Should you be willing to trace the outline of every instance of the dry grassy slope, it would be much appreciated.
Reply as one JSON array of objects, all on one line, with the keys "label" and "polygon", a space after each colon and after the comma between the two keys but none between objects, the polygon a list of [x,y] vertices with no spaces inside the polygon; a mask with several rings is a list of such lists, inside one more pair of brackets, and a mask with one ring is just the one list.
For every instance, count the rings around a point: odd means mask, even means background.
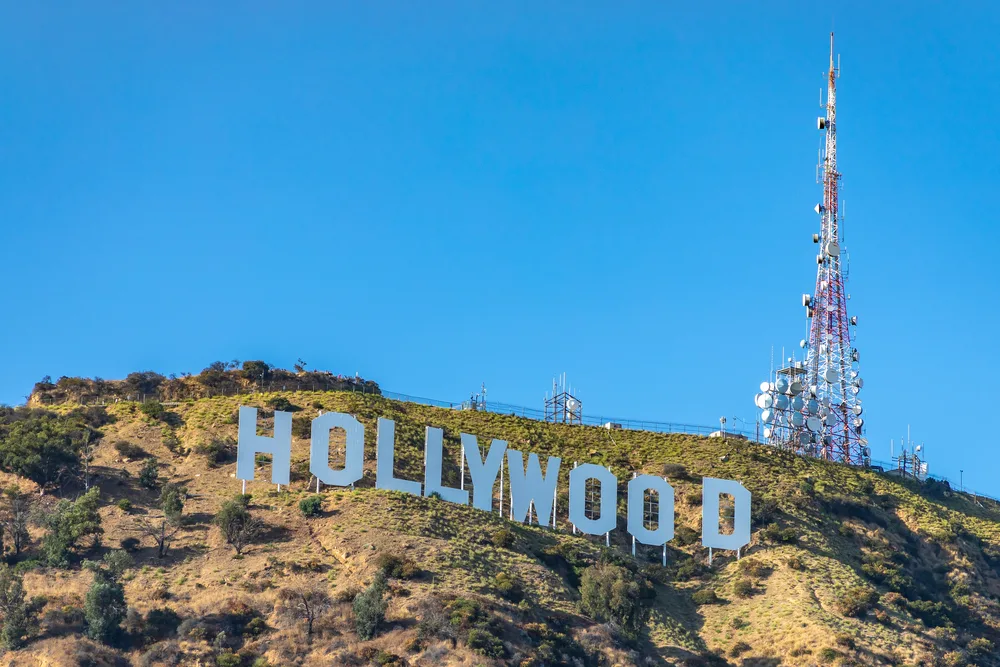
[{"label": "dry grassy slope", "polygon": [[[355,491],[326,489],[323,517],[302,519],[296,504],[308,491],[308,440],[293,439],[293,483],[280,493],[263,480],[249,484],[256,508],[271,528],[267,541],[235,560],[209,522],[222,501],[240,490],[233,463],[210,468],[193,450],[202,442],[236,436],[236,411],[240,402],[262,406],[275,395],[203,399],[171,406],[167,424],[142,416],[134,403],[109,406],[117,421],[107,427],[96,457],[105,499],[103,546],[114,547],[132,532],[135,519],[112,504],[128,497],[141,513],[155,498],[135,483],[139,462],[121,462],[111,444],[122,438],[138,444],[160,460],[162,476],[186,484],[191,496],[185,508],[191,522],[163,561],[145,544],[126,589],[130,604],[141,610],[168,605],[187,617],[214,613],[229,599],[243,599],[269,614],[277,589],[297,577],[325,577],[336,591],[364,584],[372,576],[374,556],[385,551],[408,555],[428,573],[420,580],[396,583],[387,631],[371,643],[400,654],[416,631],[413,620],[424,597],[456,595],[479,597],[505,622],[505,639],[529,655],[533,644],[517,627],[529,622],[563,618],[576,639],[603,652],[611,664],[630,664],[645,656],[670,664],[713,653],[730,656],[738,642],[747,644],[734,664],[759,665],[841,663],[918,664],[963,647],[970,637],[961,629],[928,628],[907,611],[887,607],[884,622],[845,618],[834,609],[836,596],[866,581],[859,571],[863,552],[899,548],[928,570],[936,567],[937,587],[946,591],[948,581],[969,584],[962,604],[974,609],[975,633],[988,634],[1000,625],[996,599],[1000,581],[982,551],[1000,547],[1000,514],[955,496],[932,501],[905,485],[881,476],[750,445],[690,436],[632,432],[609,433],[599,428],[547,424],[489,413],[451,411],[356,394],[298,392],[281,394],[301,409],[295,418],[308,421],[321,409],[354,413],[366,427],[366,478]],[[630,654],[577,611],[575,590],[542,553],[560,545],[591,559],[601,542],[539,527],[517,527],[514,548],[492,547],[488,536],[506,522],[497,516],[435,500],[373,490],[375,421],[380,415],[396,420],[397,475],[421,480],[424,425],[444,427],[448,453],[457,454],[459,432],[504,439],[520,450],[563,457],[565,471],[574,461],[607,464],[624,483],[633,471],[660,474],[665,463],[685,465],[691,478],[671,479],[677,493],[677,525],[700,528],[700,475],[741,480],[754,494],[755,503],[767,497],[777,500],[776,520],[801,535],[798,545],[764,545],[757,529],[743,560],[767,565],[752,576],[757,592],[745,600],[733,594],[733,582],[744,577],[732,556],[717,554],[712,574],[672,581],[676,568],[649,567],[660,579],[646,637]],[[348,605],[340,607],[306,657],[300,631],[270,616],[274,632],[257,641],[273,664],[337,664],[359,649],[350,629]],[[78,571],[39,571],[25,577],[31,594],[48,594],[50,608],[81,603],[90,576]],[[81,639],[46,638],[5,664],[66,664]],[[514,574],[526,592],[530,609],[519,608],[493,594],[493,580],[502,571]],[[839,498],[872,508],[868,521],[831,515],[825,502]],[[460,644],[448,650],[447,664],[487,664]],[[672,565],[707,556],[699,545],[671,548]],[[724,604],[696,606],[690,597],[699,588],[715,588]],[[205,641],[184,643],[190,665],[209,657]],[[565,523],[566,473],[560,477],[560,519]],[[614,540],[623,551],[629,548],[621,517]],[[639,558],[646,564],[660,561],[657,549],[640,550]],[[804,494],[799,482],[814,479],[815,495]],[[175,435],[182,444],[175,454],[163,444]],[[258,480],[269,479],[269,467],[258,466]],[[445,480],[457,484],[457,468],[450,468]],[[421,655],[407,655],[420,665]]]}]

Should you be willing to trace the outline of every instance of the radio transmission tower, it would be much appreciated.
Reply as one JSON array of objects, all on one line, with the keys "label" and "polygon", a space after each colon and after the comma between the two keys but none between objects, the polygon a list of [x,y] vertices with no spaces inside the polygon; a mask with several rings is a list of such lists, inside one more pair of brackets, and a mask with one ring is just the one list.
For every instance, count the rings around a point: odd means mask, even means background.
[{"label": "radio transmission tower", "polygon": [[818,130],[825,131],[825,144],[819,165],[823,187],[823,200],[814,209],[820,217],[820,233],[813,235],[813,240],[819,247],[815,293],[803,295],[809,331],[808,338],[799,344],[806,350],[805,361],[787,360],[770,381],[762,384],[755,403],[760,406],[765,438],[769,443],[806,454],[857,465],[870,465],[870,452],[864,434],[863,410],[858,395],[863,385],[858,369],[859,355],[853,343],[857,317],[847,317],[847,303],[851,296],[844,291],[847,273],[844,260],[848,256],[843,246],[843,219],[838,197],[841,175],[837,168],[836,80],[839,76],[839,66],[834,62],[833,36],[831,32],[826,115],[817,119]]}]

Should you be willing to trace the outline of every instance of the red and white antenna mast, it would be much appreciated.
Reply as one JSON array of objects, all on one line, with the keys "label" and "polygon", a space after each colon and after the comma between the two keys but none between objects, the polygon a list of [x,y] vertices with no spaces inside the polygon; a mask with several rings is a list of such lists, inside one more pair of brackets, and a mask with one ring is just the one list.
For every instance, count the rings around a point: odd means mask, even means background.
[{"label": "red and white antenna mast", "polygon": [[817,119],[818,130],[825,131],[825,144],[819,165],[823,187],[823,200],[814,209],[820,217],[820,232],[812,236],[819,249],[816,256],[817,272],[814,295],[802,295],[809,326],[808,338],[800,343],[806,350],[805,362],[790,360],[779,369],[773,383],[763,383],[755,402],[763,409],[761,418],[765,425],[765,439],[772,444],[828,459],[859,465],[870,465],[870,450],[864,437],[864,422],[859,394],[863,383],[858,370],[859,354],[853,343],[853,329],[858,319],[848,316],[845,261],[848,256],[842,242],[843,218],[839,201],[840,173],[837,168],[836,80],[839,76],[839,67],[834,58],[833,37],[831,32],[827,95],[825,105],[826,115]]}]

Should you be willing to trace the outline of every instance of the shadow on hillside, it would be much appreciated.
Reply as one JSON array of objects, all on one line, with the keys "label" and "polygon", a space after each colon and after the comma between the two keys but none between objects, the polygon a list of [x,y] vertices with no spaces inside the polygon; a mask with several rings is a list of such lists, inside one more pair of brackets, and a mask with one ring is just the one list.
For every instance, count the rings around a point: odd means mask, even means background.
[{"label": "shadow on hillside", "polygon": [[258,543],[264,543],[287,542],[291,540],[294,534],[291,530],[283,526],[277,525],[267,524],[257,540]]},{"label": "shadow on hillside", "polygon": [[758,658],[751,657],[747,658],[744,658],[741,663],[742,667],[778,667],[783,664],[781,658]]}]

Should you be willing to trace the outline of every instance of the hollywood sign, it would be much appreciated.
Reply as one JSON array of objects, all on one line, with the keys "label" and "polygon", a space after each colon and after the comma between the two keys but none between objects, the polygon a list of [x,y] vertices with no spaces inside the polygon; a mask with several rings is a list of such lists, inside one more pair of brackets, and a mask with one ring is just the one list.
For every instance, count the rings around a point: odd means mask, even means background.
[{"label": "hollywood sign", "polygon": [[[530,523],[530,511],[533,506],[539,521],[555,516],[556,487],[562,459],[549,456],[544,474],[537,454],[528,453],[526,466],[523,452],[508,448],[507,442],[493,438],[484,457],[476,436],[460,433],[463,455],[472,482],[471,505],[486,512],[494,512],[494,489],[506,455],[511,520]],[[363,478],[364,426],[352,415],[330,411],[311,420],[310,473],[327,486],[348,487]],[[442,484],[443,430],[426,426],[423,483],[394,476],[395,422],[379,417],[376,440],[376,488],[427,496],[435,494],[447,502],[463,505],[470,504],[470,491]],[[751,493],[737,481],[704,477],[702,481],[702,544],[709,548],[738,550],[750,542]],[[607,467],[587,462],[569,470],[569,519],[577,531],[593,535],[606,535],[616,528],[618,479]],[[674,490],[665,478],[644,474],[632,477],[627,486],[627,530],[637,543],[663,547],[674,535]],[[290,484],[292,413],[274,411],[274,436],[257,435],[257,408],[239,407],[237,478],[253,482],[257,453],[272,456],[272,484]],[[332,470],[329,463],[330,432],[338,428],[346,434],[344,467]],[[731,495],[734,503],[734,530],[723,534],[720,525],[720,496]],[[599,512],[595,518],[587,515],[585,495],[588,480],[599,483]],[[656,528],[648,527],[644,507],[647,493],[657,495]]]}]

